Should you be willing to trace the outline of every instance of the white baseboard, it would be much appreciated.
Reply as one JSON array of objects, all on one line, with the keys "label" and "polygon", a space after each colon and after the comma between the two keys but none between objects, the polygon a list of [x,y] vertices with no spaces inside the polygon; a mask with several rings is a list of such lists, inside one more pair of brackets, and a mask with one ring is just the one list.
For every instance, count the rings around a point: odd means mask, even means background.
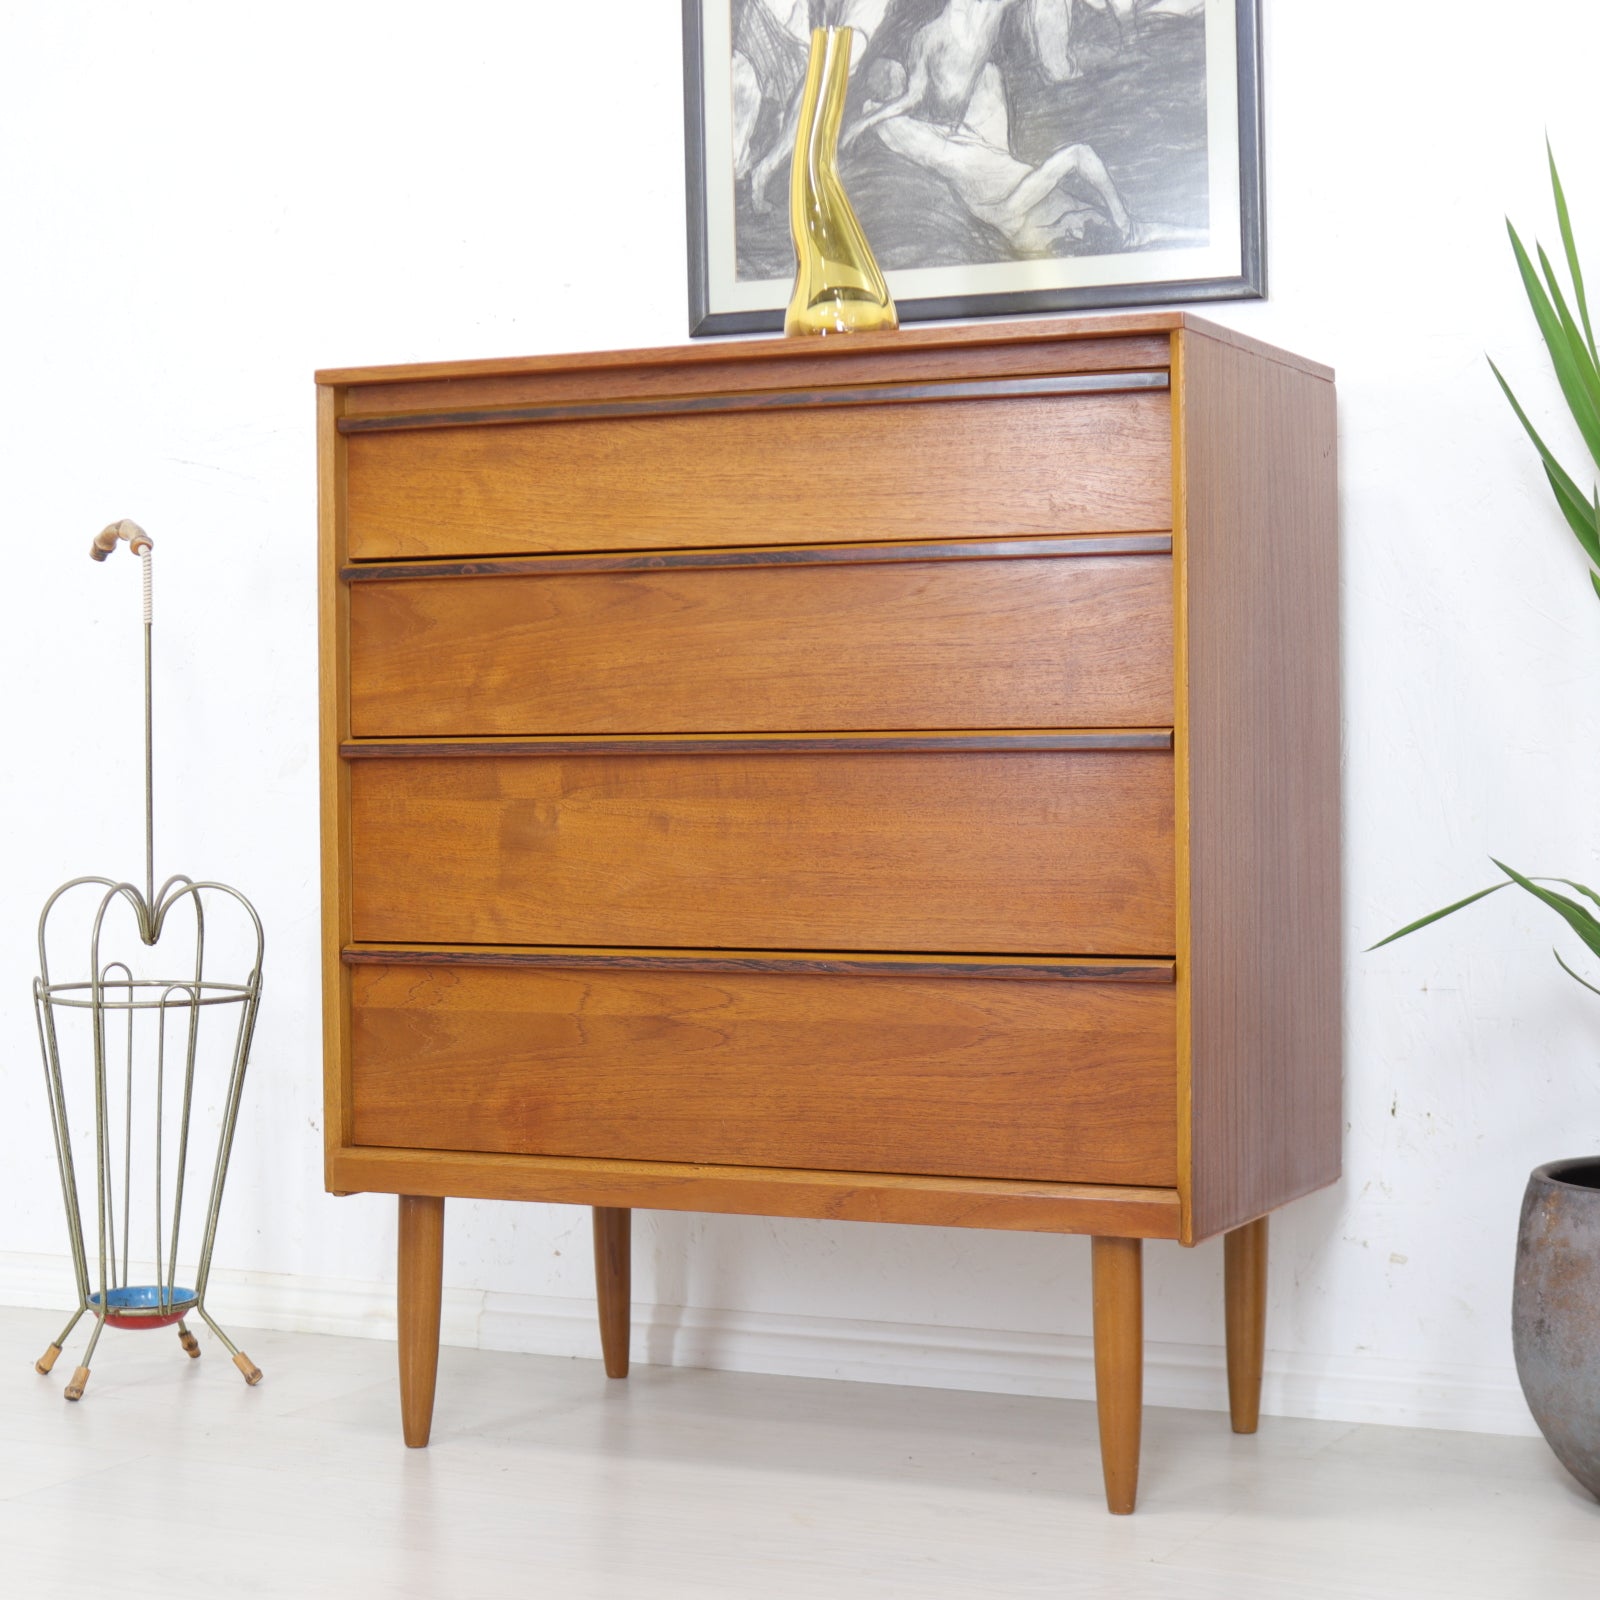
[{"label": "white baseboard", "polygon": [[[693,1307],[634,1307],[633,1358],[642,1363],[1076,1399],[1093,1398],[1092,1350],[1088,1338]],[[1536,1433],[1512,1371],[1268,1350],[1262,1408],[1269,1415],[1501,1434]],[[208,1302],[225,1325],[374,1338],[395,1337],[393,1285],[218,1269],[213,1274]],[[594,1305],[588,1300],[446,1288],[440,1333],[445,1344],[513,1352],[592,1358],[599,1354]],[[1222,1347],[1150,1342],[1146,1348],[1145,1399],[1150,1405],[1221,1411],[1227,1404]],[[0,1305],[69,1309],[72,1270],[66,1256],[0,1253]]]}]

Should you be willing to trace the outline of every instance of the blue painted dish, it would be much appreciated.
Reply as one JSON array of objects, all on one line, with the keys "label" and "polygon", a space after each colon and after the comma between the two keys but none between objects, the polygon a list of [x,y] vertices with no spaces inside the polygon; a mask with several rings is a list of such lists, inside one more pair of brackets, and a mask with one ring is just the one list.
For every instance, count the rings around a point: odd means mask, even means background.
[{"label": "blue painted dish", "polygon": [[[198,1297],[192,1289],[176,1286],[169,1290],[160,1285],[136,1285],[110,1289],[106,1299],[105,1323],[120,1328],[147,1329],[171,1326],[184,1318],[197,1305]],[[101,1295],[96,1293],[89,1296],[89,1308],[98,1313]]]}]

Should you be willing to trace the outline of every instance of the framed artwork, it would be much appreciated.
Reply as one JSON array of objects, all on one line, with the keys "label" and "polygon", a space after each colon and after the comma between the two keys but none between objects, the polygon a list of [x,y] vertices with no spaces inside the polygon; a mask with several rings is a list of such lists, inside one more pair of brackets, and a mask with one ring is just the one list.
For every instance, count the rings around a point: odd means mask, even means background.
[{"label": "framed artwork", "polygon": [[839,143],[842,179],[905,320],[1255,297],[1264,293],[1258,0],[684,0],[691,334],[778,331],[795,272],[787,217],[790,158],[812,27],[831,23],[854,29],[850,98]]}]

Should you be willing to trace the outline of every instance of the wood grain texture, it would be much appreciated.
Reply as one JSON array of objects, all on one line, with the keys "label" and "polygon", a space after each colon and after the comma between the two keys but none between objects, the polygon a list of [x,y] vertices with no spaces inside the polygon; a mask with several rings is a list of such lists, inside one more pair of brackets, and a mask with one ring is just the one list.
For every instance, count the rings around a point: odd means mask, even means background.
[{"label": "wood grain texture", "polygon": [[[407,414],[439,407],[582,403],[634,397],[717,394],[747,390],[780,390],[874,382],[922,382],[979,375],[1023,376],[1073,372],[1166,369],[1170,337],[1165,331],[1105,337],[1084,336],[1075,324],[1063,338],[1061,323],[1034,326],[1057,335],[1034,343],[966,338],[917,343],[903,338],[867,348],[844,341],[754,341],[577,356],[550,356],[360,369],[322,375],[318,381],[345,384],[351,416]],[[759,349],[757,360],[744,352]]]},{"label": "wood grain texture", "polygon": [[[884,380],[921,362],[952,358],[949,373],[1112,369],[1138,365],[1165,366],[1168,334],[1194,332],[1328,380],[1329,368],[1179,309],[1078,314],[1025,320],[986,319],[964,325],[911,327],[883,334],[856,334],[845,340],[739,339],[643,349],[445,361],[321,370],[317,382],[349,386],[353,394],[376,385],[441,380],[462,383],[509,377],[553,381],[565,376],[595,381],[614,375],[635,388],[662,374],[673,383],[694,381],[693,374],[713,373],[706,386],[713,389],[737,384],[777,386],[828,379],[791,376],[799,371],[840,376],[850,372],[875,373]],[[1142,340],[1149,342],[1146,361],[1128,359],[1126,349]],[[1084,347],[1098,347],[1106,354],[1077,359]]]},{"label": "wood grain texture", "polygon": [[1143,1332],[1142,1245],[1138,1238],[1094,1237],[1092,1244],[1093,1314],[1097,1409],[1107,1508],[1115,1515],[1131,1514],[1136,1504],[1142,1424]]},{"label": "wood grain texture", "polygon": [[1236,329],[1185,314],[1173,334],[1177,339],[1186,341],[1192,338],[1203,338],[1215,346],[1225,346],[1258,362],[1270,363],[1331,384],[1335,376],[1334,370],[1327,365],[1244,334]]},{"label": "wood grain texture", "polygon": [[837,952],[711,951],[571,947],[390,945],[347,946],[343,958],[347,965],[487,966],[513,969],[538,967],[582,971],[665,971],[719,973],[794,972],[815,975],[880,977],[967,978],[1013,981],[1174,984],[1176,963],[1169,959],[1121,959],[1113,958],[866,955]]},{"label": "wood grain texture", "polygon": [[[397,1192],[402,1202],[402,1362],[435,1353],[444,1194],[591,1205],[607,1370],[626,1370],[629,1210],[644,1207],[1091,1234],[1094,1238],[1096,1360],[1108,1505],[1131,1511],[1138,1478],[1143,1324],[1139,1240],[1229,1234],[1225,1249],[1232,1420],[1253,1426],[1260,1388],[1266,1212],[1338,1173],[1337,568],[1331,373],[1180,312],[912,331],[824,345],[779,341],[334,373],[321,403],[327,1180],[333,1190]],[[1173,393],[1068,394],[1062,376],[1123,371],[1167,380]],[[405,1379],[408,1439],[426,1439],[432,1368]]]},{"label": "wood grain texture", "polygon": [[1173,942],[1171,755],[1139,752],[1097,754],[627,756],[358,762],[351,768],[355,939],[362,942],[621,945],[1006,954],[1171,955]]},{"label": "wood grain texture", "polygon": [[397,1304],[400,1395],[404,1438],[408,1447],[421,1448],[428,1444],[435,1397],[442,1301],[444,1198],[422,1195],[399,1195]]},{"label": "wood grain texture", "polygon": [[1229,1230],[1338,1177],[1341,1136],[1338,553],[1333,387],[1293,366],[1258,359],[1230,343],[1189,334],[1183,348],[1181,441],[1187,490],[1176,551],[1187,608],[1186,706],[1178,713],[1187,748],[1190,898],[1188,902],[1191,1180],[1187,1239]]},{"label": "wood grain texture", "polygon": [[1227,1369],[1232,1431],[1246,1435],[1258,1431],[1265,1349],[1265,1327],[1268,1281],[1268,1217],[1263,1217],[1228,1232],[1224,1237],[1224,1278]]},{"label": "wood grain texture", "polygon": [[[889,334],[853,334],[847,339],[715,339],[700,344],[667,344],[644,350],[576,350],[549,355],[498,355],[446,362],[411,362],[388,366],[340,366],[317,372],[317,383],[344,385],[376,409],[402,384],[455,384],[462,389],[503,378],[535,385],[540,398],[562,392],[562,387],[620,382],[624,394],[659,392],[664,384],[711,394],[732,387],[787,389],[820,382],[855,382],[911,376],[962,376],[973,373],[1062,373],[1166,365],[1166,336],[1185,321],[1182,312],[1143,312],[1137,324],[1123,317],[1038,318],[1032,322],[981,322],[955,328],[905,328]],[[1142,350],[1145,358],[1131,358],[1127,350]]]},{"label": "wood grain texture", "polygon": [[805,411],[846,406],[932,404],[959,401],[1164,390],[1169,386],[1167,373],[1146,371],[959,380],[803,388],[684,396],[628,397],[609,400],[501,406],[446,406],[392,415],[341,418],[336,426],[343,435],[438,428],[498,426],[526,423],[584,421],[727,413]]},{"label": "wood grain texture", "polygon": [[1155,985],[1003,983],[890,976],[870,979],[799,974],[697,974],[362,966],[353,975],[355,1140],[366,1145],[839,1170],[942,1174],[1161,1187],[1175,1182],[1173,990]]},{"label": "wood grain texture", "polygon": [[1175,982],[1177,989],[1177,1152],[1178,1186],[1184,1217],[1184,1238],[1192,1238],[1190,1201],[1193,1191],[1193,1051],[1192,914],[1190,841],[1192,833],[1188,667],[1189,663],[1188,561],[1178,555],[1186,550],[1188,405],[1184,338],[1174,332],[1170,368],[1173,398],[1174,612],[1174,827],[1176,894]]},{"label": "wood grain texture", "polygon": [[592,1213],[598,1316],[605,1373],[609,1378],[625,1378],[629,1372],[631,1303],[631,1211],[625,1208],[594,1206]]},{"label": "wood grain texture", "polygon": [[356,584],[351,591],[351,732],[367,736],[1161,726],[1172,723],[1171,560],[1133,556],[583,574]]},{"label": "wood grain texture", "polygon": [[535,424],[367,435],[346,439],[349,552],[352,559],[803,543],[1160,530],[1170,527],[1170,401],[1165,393],[981,401],[756,415],[721,415]]},{"label": "wood grain texture", "polygon": [[338,753],[349,734],[348,589],[336,576],[346,561],[343,518],[344,444],[335,430],[343,399],[337,391],[323,386],[317,393],[317,459],[319,524],[318,585],[321,974],[323,1001],[323,1137],[325,1162],[349,1141],[348,1047],[349,1003],[347,975],[339,956],[351,936],[348,767]]},{"label": "wood grain texture", "polygon": [[419,1193],[479,1198],[1060,1233],[1177,1239],[1180,1223],[1178,1195],[1171,1189],[1064,1184],[869,1173],[854,1173],[432,1151],[412,1151],[352,1146],[334,1159],[334,1186],[346,1192]]}]

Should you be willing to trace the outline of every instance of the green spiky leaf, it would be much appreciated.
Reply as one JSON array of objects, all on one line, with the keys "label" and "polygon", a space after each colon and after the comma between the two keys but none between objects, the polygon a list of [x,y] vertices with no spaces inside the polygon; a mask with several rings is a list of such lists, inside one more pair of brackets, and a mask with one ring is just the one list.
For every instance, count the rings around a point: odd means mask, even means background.
[{"label": "green spiky leaf", "polygon": [[[1566,393],[1568,385],[1574,385],[1596,416],[1600,416],[1600,373],[1588,349],[1585,337],[1569,305],[1552,263],[1542,246],[1536,246],[1537,260],[1544,277],[1546,297],[1559,329],[1559,349],[1550,346],[1551,358]],[[1595,441],[1585,432],[1585,437],[1593,455]],[[1581,413],[1574,407],[1573,416],[1578,419]]]},{"label": "green spiky leaf", "polygon": [[[1589,920],[1600,933],[1600,922],[1590,916],[1587,910],[1564,897],[1534,887],[1541,882],[1561,883],[1577,891],[1600,907],[1600,893],[1578,881],[1561,878],[1534,879],[1522,877],[1496,860],[1495,862],[1506,874],[1506,881],[1476,892],[1458,901],[1437,910],[1399,929],[1367,948],[1371,951],[1393,942],[1458,911],[1504,888],[1521,885],[1548,903],[1556,902],[1569,907],[1581,917]],[[1595,947],[1596,954],[1600,956],[1600,947]]]},{"label": "green spiky leaf", "polygon": [[1557,962],[1566,973],[1581,985],[1600,996],[1600,989],[1585,979],[1566,963],[1557,949],[1553,947],[1552,952]]},{"label": "green spiky leaf", "polygon": [[1540,455],[1559,507],[1590,560],[1600,567],[1600,511],[1582,493],[1575,482],[1546,445],[1524,411],[1503,375],[1491,358],[1489,365],[1513,410]]},{"label": "green spiky leaf", "polygon": [[1569,307],[1553,266],[1542,246],[1537,246],[1539,263],[1545,279],[1547,294],[1561,328],[1564,357],[1570,359],[1571,365],[1591,403],[1600,413],[1600,376],[1583,335]]},{"label": "green spiky leaf", "polygon": [[1559,315],[1514,227],[1508,221],[1507,228],[1526,294],[1545,342],[1558,381],[1573,417],[1593,458],[1600,463],[1600,410],[1587,392],[1573,359]]},{"label": "green spiky leaf", "polygon": [[1600,906],[1600,894],[1591,888],[1574,880],[1555,878],[1545,880],[1535,880],[1561,883],[1575,890]]},{"label": "green spiky leaf", "polygon": [[1600,353],[1597,349],[1587,306],[1583,277],[1570,220],[1567,204],[1552,149],[1547,138],[1547,152],[1553,193],[1564,250],[1578,308],[1581,318],[1591,360],[1600,366]]},{"label": "green spiky leaf", "polygon": [[1560,915],[1593,953],[1600,957],[1600,921],[1585,908],[1566,896],[1545,888],[1496,859],[1491,858],[1496,866],[1510,879]]},{"label": "green spiky leaf", "polygon": [[1382,947],[1427,926],[1511,885],[1506,881],[1472,894],[1452,904],[1431,913],[1399,929],[1367,948],[1369,952]]}]

